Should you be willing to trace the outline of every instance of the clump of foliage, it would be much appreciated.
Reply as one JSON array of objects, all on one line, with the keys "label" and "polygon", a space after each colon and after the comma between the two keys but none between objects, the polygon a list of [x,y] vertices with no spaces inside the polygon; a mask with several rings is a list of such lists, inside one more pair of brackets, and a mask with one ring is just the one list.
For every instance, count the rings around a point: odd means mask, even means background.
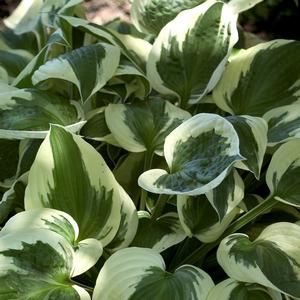
[{"label": "clump of foliage", "polygon": [[274,40],[253,45],[259,39],[252,39],[241,48],[235,49],[238,40],[248,41],[249,35],[237,30],[238,15],[256,4],[259,0],[206,1],[134,0],[132,8],[134,26],[116,21],[102,26],[85,21],[81,0],[60,1],[48,0],[24,1],[5,22],[8,29],[0,34],[0,177],[2,198],[0,205],[0,299],[117,299],[209,300],[230,299],[300,299],[300,138],[300,42],[292,40]]}]

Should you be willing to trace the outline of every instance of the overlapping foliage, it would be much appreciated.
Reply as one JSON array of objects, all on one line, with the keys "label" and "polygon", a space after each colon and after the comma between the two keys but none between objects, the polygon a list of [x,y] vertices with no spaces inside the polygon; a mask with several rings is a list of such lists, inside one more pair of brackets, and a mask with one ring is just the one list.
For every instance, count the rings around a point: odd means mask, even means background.
[{"label": "overlapping foliage", "polygon": [[0,182],[2,199],[0,205],[0,299],[94,299],[231,300],[300,299],[300,100],[300,42],[291,40],[274,40],[249,46],[247,33],[238,28],[238,15],[261,1],[236,0],[178,1],[134,0],[132,8],[133,23],[140,33],[131,25],[114,21],[102,27],[85,20],[80,0],[23,0],[18,8],[5,22],[8,29],[0,33]]}]

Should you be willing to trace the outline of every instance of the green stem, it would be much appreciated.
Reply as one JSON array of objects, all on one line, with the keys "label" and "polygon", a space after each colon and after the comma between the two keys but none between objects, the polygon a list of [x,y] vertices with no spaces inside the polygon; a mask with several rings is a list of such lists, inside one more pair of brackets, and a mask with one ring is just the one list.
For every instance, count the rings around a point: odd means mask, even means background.
[{"label": "green stem", "polygon": [[[144,172],[150,169],[152,164],[153,156],[154,152],[151,150],[147,150],[145,153],[144,166],[143,171],[144,169]],[[146,207],[147,191],[143,189],[141,191],[141,196],[139,210],[145,210]]]},{"label": "green stem", "polygon": [[73,280],[71,280],[71,283],[75,285],[79,286],[85,289],[87,292],[92,293],[93,293],[94,289],[94,288],[91,287],[81,283],[77,282]]},{"label": "green stem", "polygon": [[160,217],[169,198],[169,195],[163,194],[162,193],[159,197],[153,210],[153,212],[151,216],[151,220],[155,221],[158,217]]},{"label": "green stem", "polygon": [[230,234],[234,233],[252,221],[263,213],[267,211],[276,205],[279,202],[272,197],[274,196],[269,196],[267,199],[239,218],[229,226],[221,236],[220,238],[215,241],[211,243],[202,245],[182,261],[179,265],[188,264],[194,264],[202,258],[211,250],[215,247],[226,237]]}]

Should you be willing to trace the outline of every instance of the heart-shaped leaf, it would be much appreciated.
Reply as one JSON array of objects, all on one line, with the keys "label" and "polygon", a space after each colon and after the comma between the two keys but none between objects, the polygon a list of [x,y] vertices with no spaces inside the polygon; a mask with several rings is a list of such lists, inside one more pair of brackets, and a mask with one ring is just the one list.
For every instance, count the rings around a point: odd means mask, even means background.
[{"label": "heart-shaped leaf", "polygon": [[299,153],[300,145],[300,139],[296,139],[288,142],[281,146],[273,155],[267,171],[266,177],[266,181],[271,193],[275,199],[288,204],[295,206],[300,207],[300,151]]},{"label": "heart-shaped leaf", "polygon": [[105,115],[107,124],[114,137],[123,148],[131,152],[135,152],[154,151],[158,154],[162,155],[164,141],[167,135],[181,123],[190,117],[189,113],[175,106],[167,101],[157,98],[137,104],[132,104],[128,105],[122,104],[110,104],[105,111]]},{"label": "heart-shaped leaf", "polygon": [[133,247],[121,250],[112,255],[106,262],[100,272],[97,280],[93,295],[93,300],[108,300],[130,299],[134,300],[143,299],[146,294],[149,299],[166,300],[182,299],[199,300],[205,300],[208,293],[212,288],[214,284],[209,275],[200,269],[190,265],[184,265],[178,268],[173,274],[165,271],[165,265],[162,257],[155,251],[151,249]]},{"label": "heart-shaped leaf", "polygon": [[85,101],[102,88],[106,83],[114,74],[119,63],[120,55],[120,51],[118,47],[103,43],[99,43],[97,44],[89,45],[74,50],[47,62],[34,72],[32,79],[33,84],[36,84],[42,81],[52,78],[60,79],[68,81],[76,85],[80,93],[82,101]]},{"label": "heart-shaped leaf", "polygon": [[210,292],[206,300],[221,300],[219,299],[226,300],[282,300],[282,295],[278,292],[260,285],[240,282],[230,278],[223,281],[216,285]]},{"label": "heart-shaped leaf", "polygon": [[73,275],[75,259],[75,254],[71,245],[60,235],[52,231],[43,229],[32,229],[29,231],[25,229],[14,233],[10,233],[0,237],[0,298],[5,299],[45,299],[49,298],[58,299],[78,299],[89,300],[90,296],[84,289],[72,283],[70,279]]},{"label": "heart-shaped leaf", "polygon": [[186,105],[188,101],[194,103],[214,88],[220,77],[223,71],[229,55],[234,45],[238,39],[238,35],[236,26],[237,14],[234,13],[230,6],[219,1],[210,0],[194,8],[183,11],[173,20],[162,29],[154,43],[147,64],[147,75],[154,89],[163,94],[174,95],[178,97],[182,103],[182,105]]},{"label": "heart-shaped leaf", "polygon": [[149,213],[140,210],[139,215],[139,224],[137,232],[135,237],[131,245],[138,247],[151,248],[157,251],[157,252],[161,252],[168,248],[181,242],[186,238],[186,235],[182,228],[177,213],[168,213],[161,216],[155,220],[151,220]]},{"label": "heart-shaped leaf", "polygon": [[232,58],[230,62],[226,67],[221,79],[213,92],[213,97],[220,108],[232,114],[239,115],[244,115],[261,116],[268,111],[273,108],[293,103],[299,99],[299,94],[300,84],[299,80],[300,74],[300,69],[294,67],[300,64],[300,42],[288,40],[275,40],[268,42],[259,44],[246,50],[241,51]]},{"label": "heart-shaped leaf", "polygon": [[112,173],[99,153],[91,146],[78,136],[74,135],[59,126],[52,126],[50,131],[40,148],[38,152],[35,160],[29,173],[28,183],[25,194],[25,208],[28,209],[44,207],[54,208],[68,213],[75,219],[79,227],[79,240],[90,238],[95,238],[101,241],[103,245],[107,245],[114,237],[119,229],[121,217],[121,208],[124,197],[122,197],[123,190],[121,190]]},{"label": "heart-shaped leaf", "polygon": [[139,185],[146,190],[154,193],[165,194],[194,195],[203,194],[216,187],[221,183],[230,171],[234,163],[244,159],[239,152],[239,140],[236,132],[230,122],[220,116],[213,114],[207,114],[203,113],[194,116],[183,123],[170,133],[165,140],[164,149],[165,158],[170,169],[170,173],[161,169],[155,169],[144,172],[139,178]]},{"label": "heart-shaped leaf", "polygon": [[267,121],[268,125],[268,145],[273,146],[279,143],[282,143],[295,138],[300,138],[300,104],[293,104],[284,106],[273,109],[264,114],[263,118]]},{"label": "heart-shaped leaf", "polygon": [[260,172],[263,160],[267,145],[267,135],[268,129],[267,124],[264,119],[256,117],[246,116],[232,116],[226,118],[234,127],[238,135],[240,142],[240,151],[242,156],[246,158],[246,160],[241,162],[236,163],[235,166],[244,169],[249,170],[254,174],[257,179],[259,179]]},{"label": "heart-shaped leaf", "polygon": [[238,233],[226,237],[221,243],[217,252],[217,258],[219,263],[230,277],[239,281],[253,283],[257,283],[291,296],[296,298],[300,298],[300,281],[299,277],[300,271],[300,258],[298,249],[300,245],[300,226],[295,224],[282,222],[280,223],[275,223],[265,228],[256,240],[251,242],[247,235]]}]

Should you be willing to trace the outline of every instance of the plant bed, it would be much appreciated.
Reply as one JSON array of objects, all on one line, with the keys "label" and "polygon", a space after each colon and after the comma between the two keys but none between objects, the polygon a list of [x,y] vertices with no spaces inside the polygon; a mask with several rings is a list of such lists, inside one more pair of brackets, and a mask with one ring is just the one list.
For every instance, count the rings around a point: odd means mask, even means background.
[{"label": "plant bed", "polygon": [[275,39],[265,42],[238,27],[238,17],[260,1],[181,1],[133,1],[131,12],[132,24],[117,20],[101,25],[86,21],[82,1],[28,1],[24,0],[4,22],[7,27],[0,34],[0,299],[91,299],[95,300],[146,299],[179,300],[300,299],[300,149],[300,41]]}]

